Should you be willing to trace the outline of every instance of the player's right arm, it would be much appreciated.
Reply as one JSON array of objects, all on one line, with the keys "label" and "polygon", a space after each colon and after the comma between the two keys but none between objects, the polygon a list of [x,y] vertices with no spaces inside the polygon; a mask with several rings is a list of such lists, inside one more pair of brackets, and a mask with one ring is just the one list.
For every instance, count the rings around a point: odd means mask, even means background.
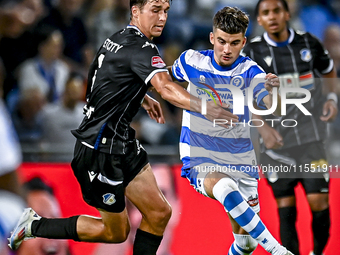
[{"label": "player's right arm", "polygon": [[[163,99],[180,108],[196,112],[201,112],[201,101],[198,97],[193,96],[181,86],[173,82],[170,76],[167,72],[160,72],[155,74],[151,80],[152,85],[161,96]],[[235,115],[219,106],[214,104],[212,100],[207,103],[207,115],[205,115],[206,118],[212,121],[215,119],[223,119],[234,122],[234,123],[238,121],[238,116]]]}]

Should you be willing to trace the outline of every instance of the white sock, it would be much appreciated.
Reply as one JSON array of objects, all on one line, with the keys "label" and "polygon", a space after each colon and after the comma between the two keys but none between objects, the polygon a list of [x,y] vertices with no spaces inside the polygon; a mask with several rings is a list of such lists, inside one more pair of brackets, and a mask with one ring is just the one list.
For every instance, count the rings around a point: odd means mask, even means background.
[{"label": "white sock", "polygon": [[213,195],[225,208],[233,218],[244,230],[248,232],[250,236],[256,240],[265,250],[273,254],[278,255],[285,255],[287,252],[286,248],[280,245],[278,242],[270,233],[257,214],[251,209],[247,203],[242,197],[235,182],[229,178],[223,178],[214,185],[213,191]]},{"label": "white sock", "polygon": [[258,244],[256,240],[254,239],[249,235],[245,235],[237,234],[233,233],[235,240],[233,244],[231,246],[229,250],[228,255],[250,255],[256,248]]}]

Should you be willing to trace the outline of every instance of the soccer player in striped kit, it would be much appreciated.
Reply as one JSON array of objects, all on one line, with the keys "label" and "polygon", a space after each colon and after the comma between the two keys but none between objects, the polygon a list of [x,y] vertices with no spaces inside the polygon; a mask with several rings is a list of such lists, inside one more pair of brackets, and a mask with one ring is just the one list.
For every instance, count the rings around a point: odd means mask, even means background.
[{"label": "soccer player in striped kit", "polygon": [[[228,121],[228,128],[222,125],[214,125],[216,121],[212,122],[205,117],[204,108],[201,113],[184,110],[180,143],[180,153],[183,164],[182,171],[182,177],[186,177],[197,191],[208,197],[218,200],[224,207],[230,219],[235,239],[229,250],[229,255],[251,254],[259,244],[269,253],[277,255],[287,255],[292,254],[273,237],[258,216],[259,210],[257,186],[258,171],[254,149],[250,137],[250,132],[248,123],[251,118],[250,107],[246,102],[243,110],[246,114],[238,115],[238,122],[231,125]],[[248,101],[231,94],[232,90],[240,90],[245,95],[251,98],[258,107],[271,109],[272,103],[280,99],[273,93],[273,87],[279,86],[277,75],[267,74],[251,59],[241,56],[240,53],[246,42],[245,33],[248,26],[249,20],[246,14],[237,8],[225,7],[216,13],[213,20],[213,31],[210,35],[210,41],[213,45],[213,50],[198,51],[190,50],[186,51],[177,59],[172,67],[172,74],[179,81],[189,81],[188,91],[194,96],[210,101],[217,99],[218,104],[226,106],[234,111],[238,100]],[[280,108],[276,108],[276,113],[280,113]]]},{"label": "soccer player in striped kit", "polygon": [[[257,22],[266,30],[262,36],[255,37],[244,49],[244,53],[255,61],[267,72],[272,72],[280,76],[280,88],[302,88],[310,91],[311,99],[303,105],[312,115],[304,115],[300,109],[294,105],[288,105],[287,114],[278,121],[273,121],[274,125],[266,123],[258,129],[263,141],[260,159],[262,165],[269,166],[296,166],[296,173],[272,172],[267,174],[268,181],[272,188],[277,202],[280,220],[280,232],[282,243],[295,254],[299,254],[299,249],[297,233],[295,225],[297,215],[294,189],[298,183],[301,183],[307,195],[307,199],[311,209],[313,218],[312,223],[312,228],[314,235],[314,251],[309,254],[321,255],[328,241],[330,224],[328,197],[329,185],[329,175],[327,171],[327,159],[324,144],[327,130],[326,122],[333,121],[337,114],[337,96],[335,92],[336,82],[336,72],[332,60],[322,45],[316,37],[308,33],[293,30],[288,23],[290,16],[287,2],[283,0],[259,0],[256,8]],[[284,127],[278,123],[290,119],[296,120],[296,127]],[[296,93],[291,93],[288,98],[291,100],[304,97]],[[267,116],[254,116],[253,118],[265,119],[272,118]],[[325,97],[324,92],[330,93]]]}]

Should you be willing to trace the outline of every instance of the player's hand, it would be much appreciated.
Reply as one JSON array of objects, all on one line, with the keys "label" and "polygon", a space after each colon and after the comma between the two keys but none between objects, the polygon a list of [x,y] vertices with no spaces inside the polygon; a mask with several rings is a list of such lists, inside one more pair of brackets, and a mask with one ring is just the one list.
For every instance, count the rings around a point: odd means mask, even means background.
[{"label": "player's hand", "polygon": [[238,121],[238,116],[231,113],[229,109],[229,105],[223,103],[221,107],[221,105],[217,105],[212,101],[208,101],[207,104],[207,114],[204,116],[211,121],[214,122],[214,120],[221,120],[215,123],[222,123],[217,125],[219,125],[229,129],[230,126],[234,126],[236,125],[232,123],[237,123]]},{"label": "player's hand", "polygon": [[265,125],[261,127],[261,136],[263,140],[264,144],[267,149],[278,149],[282,147],[284,145],[282,136],[280,135],[278,131],[277,131],[273,128],[267,125]]},{"label": "player's hand", "polygon": [[272,92],[273,87],[277,87],[277,89],[280,85],[279,78],[278,79],[277,75],[270,73],[268,73],[265,77],[265,83],[264,85],[267,91],[271,94]]},{"label": "player's hand", "polygon": [[338,111],[338,109],[336,103],[332,100],[327,100],[323,106],[323,114],[320,118],[321,120],[325,122],[329,122],[334,121],[337,115]]},{"label": "player's hand", "polygon": [[161,106],[159,102],[147,95],[144,98],[142,105],[142,106],[146,111],[151,119],[157,120],[156,121],[157,123],[164,124],[165,122],[165,120]]}]

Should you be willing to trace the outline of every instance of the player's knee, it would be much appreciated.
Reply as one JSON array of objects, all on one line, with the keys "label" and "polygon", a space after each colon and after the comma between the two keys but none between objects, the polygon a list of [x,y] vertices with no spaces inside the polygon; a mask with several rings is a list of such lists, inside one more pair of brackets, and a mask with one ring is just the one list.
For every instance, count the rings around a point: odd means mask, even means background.
[{"label": "player's knee", "polygon": [[249,235],[246,235],[234,234],[235,242],[239,249],[242,249],[244,253],[245,253],[249,254],[257,248],[258,244],[258,242]]},{"label": "player's knee", "polygon": [[224,200],[225,197],[230,193],[234,191],[238,191],[238,188],[236,184],[232,179],[228,178],[222,178],[215,184],[212,191],[215,198],[223,204]]},{"label": "player's knee", "polygon": [[157,210],[153,210],[148,217],[156,226],[164,229],[170,219],[172,213],[172,209],[169,203],[163,203]]},{"label": "player's knee", "polygon": [[161,207],[159,212],[158,213],[158,219],[160,224],[166,225],[170,219],[172,214],[172,208],[169,203],[164,203],[162,207]]}]

